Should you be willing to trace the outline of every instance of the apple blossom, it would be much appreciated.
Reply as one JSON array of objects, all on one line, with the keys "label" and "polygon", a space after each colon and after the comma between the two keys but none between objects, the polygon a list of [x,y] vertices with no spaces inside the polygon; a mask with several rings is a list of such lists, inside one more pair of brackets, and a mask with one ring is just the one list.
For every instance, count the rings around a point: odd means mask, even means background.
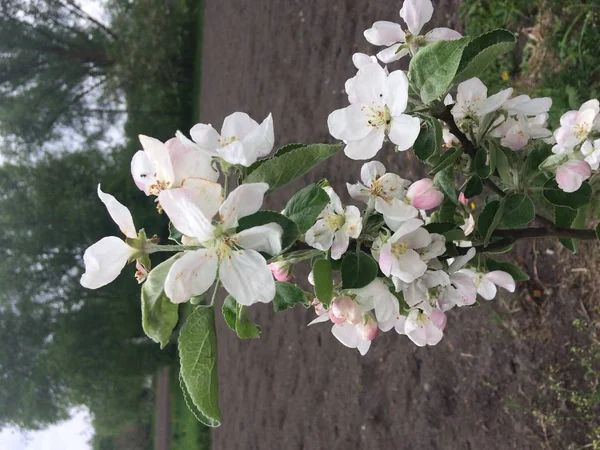
[{"label": "apple blossom", "polygon": [[[367,55],[362,53],[355,53],[352,57],[352,61],[357,70],[371,64],[379,64],[376,57]],[[356,102],[357,98],[355,92],[355,82],[356,78],[355,76],[345,81],[345,90],[348,96],[348,100],[351,104]],[[386,72],[387,74],[387,69],[384,69]]]},{"label": "apple blossom", "polygon": [[582,155],[584,156],[584,160],[589,164],[592,170],[598,170],[600,163],[600,139],[597,139],[592,142],[592,141],[588,139],[582,145],[580,150]]},{"label": "apple blossom", "polygon": [[577,191],[581,186],[583,182],[591,176],[591,167],[586,161],[578,160],[569,160],[557,168],[556,175],[556,181],[560,189],[568,193]]},{"label": "apple blossom", "polygon": [[502,104],[502,109],[506,111],[508,115],[516,116],[520,115],[529,116],[536,116],[548,113],[552,105],[552,99],[548,97],[538,98],[533,99],[527,95],[519,95],[509,99]]},{"label": "apple blossom", "polygon": [[[195,238],[203,248],[187,252],[172,265],[165,282],[165,292],[173,303],[182,303],[207,291],[218,277],[224,287],[236,300],[239,304],[247,306],[257,302],[268,303],[275,297],[274,279],[265,259],[259,252],[275,255],[281,251],[281,238],[283,231],[280,225],[273,223],[253,227],[236,233],[235,229],[238,225],[238,219],[253,214],[259,210],[268,187],[267,183],[255,183],[243,184],[230,193],[224,202],[219,185],[202,180],[204,196],[199,197],[191,190],[184,187],[160,192],[159,202],[177,230],[189,237]],[[220,221],[213,225],[212,219],[218,212]]]},{"label": "apple blossom", "polygon": [[339,198],[330,186],[324,188],[330,198],[330,202],[320,214],[316,222],[306,233],[305,239],[307,244],[314,248],[325,251],[331,249],[331,259],[339,259],[345,253],[348,247],[350,238],[358,238],[362,230],[362,223],[359,209],[354,206],[348,206],[344,209]]},{"label": "apple blossom", "polygon": [[511,275],[506,272],[497,270],[486,273],[483,273],[469,269],[462,269],[458,272],[466,274],[472,278],[478,294],[486,300],[491,300],[495,298],[497,291],[497,286],[503,287],[505,289],[510,292],[514,292],[516,287],[514,279]]},{"label": "apple blossom", "polygon": [[432,179],[424,178],[413,183],[408,189],[406,196],[414,207],[418,209],[427,210],[433,209],[441,204],[444,198],[444,196],[440,190],[434,185]]},{"label": "apple blossom", "polygon": [[461,34],[448,28],[435,28],[423,36],[419,34],[424,25],[431,20],[433,12],[433,6],[430,0],[405,0],[399,14],[408,27],[405,31],[400,24],[387,21],[379,21],[374,23],[372,27],[363,33],[369,43],[379,46],[386,46],[387,48],[379,52],[377,56],[381,61],[387,64],[400,59],[410,53],[414,55],[421,47],[439,40],[452,40],[462,38]]},{"label": "apple blossom", "polygon": [[569,153],[578,145],[589,139],[592,133],[596,133],[600,131],[600,104],[596,98],[583,103],[578,111],[570,111],[562,115],[560,122],[560,127],[553,133],[557,143],[552,150],[555,154]]},{"label": "apple blossom", "polygon": [[408,100],[408,80],[404,72],[397,70],[388,75],[383,68],[376,64],[370,64],[359,69],[354,81],[354,93],[356,97],[356,101],[346,108],[335,110],[328,116],[328,125],[330,134],[337,139],[343,140],[346,145],[344,152],[349,158],[358,160],[369,159],[375,156],[382,147],[386,135],[395,144],[400,151],[405,151],[412,147],[420,131],[420,119],[405,114]]},{"label": "apple blossom", "polygon": [[455,120],[460,126],[465,119],[475,119],[500,109],[513,92],[512,88],[505,89],[489,97],[487,95],[487,88],[479,78],[472,78],[459,84],[457,90],[456,100],[451,112]]},{"label": "apple blossom", "polygon": [[267,265],[272,273],[275,280],[283,282],[288,282],[293,278],[291,266],[285,262],[281,261],[279,262],[275,262]]},{"label": "apple blossom", "polygon": [[131,172],[136,185],[148,195],[159,195],[161,190],[180,187],[184,180],[188,178],[202,178],[211,181],[217,181],[219,174],[212,165],[212,158],[201,152],[186,146],[179,138],[173,138],[165,143],[151,137],[140,135],[139,138],[144,150],[136,152],[131,161]]},{"label": "apple blossom", "polygon": [[546,128],[549,114],[543,113],[529,119],[520,113],[516,118],[509,117],[496,128],[492,131],[491,136],[500,137],[502,145],[513,150],[520,150],[524,148],[531,139],[540,139],[552,137],[552,132]]},{"label": "apple blossom", "polygon": [[438,319],[438,323],[443,323],[442,327],[438,326],[427,312],[418,308],[413,308],[404,321],[404,332],[417,346],[422,347],[427,345],[432,346],[438,344],[443,337],[443,328],[445,325],[445,317],[444,313],[434,308],[430,313],[437,317],[441,314],[443,319]]},{"label": "apple blossom", "polygon": [[191,141],[181,133],[177,134],[178,138],[191,148],[195,148],[212,157],[219,157],[231,164],[237,164],[248,167],[258,159],[266,156],[271,152],[274,144],[274,132],[272,114],[267,116],[260,125],[247,114],[240,112],[235,112],[224,119],[220,134],[209,124],[195,124],[190,131]]}]

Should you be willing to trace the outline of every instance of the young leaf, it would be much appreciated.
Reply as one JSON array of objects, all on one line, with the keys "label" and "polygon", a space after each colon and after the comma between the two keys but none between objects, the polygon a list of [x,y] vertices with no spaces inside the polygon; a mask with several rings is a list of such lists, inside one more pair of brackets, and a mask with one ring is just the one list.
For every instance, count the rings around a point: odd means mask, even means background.
[{"label": "young leaf", "polygon": [[219,426],[221,421],[221,414],[218,401],[217,346],[217,341],[214,312],[214,306],[198,306],[187,319],[180,332],[179,339],[180,375],[190,400],[202,415],[199,419],[208,426],[213,427]]},{"label": "young leaf", "polygon": [[496,164],[496,153],[494,148],[487,149],[482,147],[478,149],[475,158],[474,164],[476,173],[480,178],[485,179],[492,175],[494,173]]},{"label": "young leaf", "polygon": [[378,273],[378,264],[372,257],[361,251],[357,252],[348,252],[343,259],[341,267],[342,285],[342,289],[358,289],[366,286],[374,280]]},{"label": "young leaf", "polygon": [[486,262],[486,266],[489,271],[493,271],[498,270],[503,271],[509,273],[513,277],[515,281],[525,281],[529,279],[529,276],[513,263],[501,261],[497,261],[490,258],[488,258]]},{"label": "young leaf", "polygon": [[315,184],[311,184],[296,193],[288,202],[285,208],[284,213],[289,219],[296,223],[301,234],[305,233],[316,221],[317,217],[323,210],[329,202],[329,197],[323,189]]},{"label": "young leaf", "polygon": [[300,232],[297,225],[287,217],[274,211],[259,211],[251,215],[239,219],[239,224],[236,230],[238,232],[254,227],[271,223],[277,223],[283,228],[282,243],[282,252],[295,243],[300,235]]},{"label": "young leaf", "polygon": [[535,207],[533,202],[526,194],[511,194],[505,198],[503,217],[498,227],[507,228],[523,227],[535,219]]},{"label": "young leaf", "polygon": [[489,202],[484,208],[477,220],[477,229],[479,233],[484,239],[484,246],[487,246],[491,238],[493,232],[497,227],[502,217],[504,209],[504,199],[500,200],[501,201],[496,200]]},{"label": "young leaf", "polygon": [[331,264],[328,259],[318,259],[313,264],[312,268],[314,279],[314,289],[317,299],[328,309],[333,293],[333,280]]},{"label": "young leaf", "polygon": [[312,296],[307,292],[290,283],[275,281],[276,289],[276,294],[273,300],[273,305],[275,312],[280,312],[293,307],[298,304],[301,304],[306,307],[310,306]]},{"label": "young leaf", "polygon": [[464,189],[464,194],[466,198],[471,198],[481,194],[483,191],[483,183],[480,177],[474,174],[466,183]]},{"label": "young leaf", "polygon": [[229,295],[223,303],[222,308],[222,313],[225,321],[228,326],[232,331],[236,331],[237,309],[237,302],[233,297]]},{"label": "young leaf", "polygon": [[449,222],[453,221],[457,205],[449,199],[445,198],[440,207],[438,216],[440,222]]},{"label": "young leaf", "polygon": [[589,203],[592,192],[591,186],[586,182],[583,183],[579,190],[572,193],[567,193],[561,190],[554,179],[550,179],[543,185],[543,193],[546,200],[556,206],[564,206],[573,209],[577,209]]},{"label": "young leaf", "polygon": [[507,156],[501,148],[496,148],[496,169],[502,181],[508,185],[511,185],[513,181],[511,172],[510,167]]},{"label": "young leaf", "polygon": [[[290,143],[280,148],[274,153],[272,157],[280,156],[290,152],[294,150],[305,146],[305,144],[297,143]],[[246,169],[245,175],[246,177],[270,158],[266,158],[268,159],[258,160]]]},{"label": "young leaf", "polygon": [[177,244],[182,245],[181,243],[182,233],[177,230],[172,223],[173,222],[169,222],[169,239],[172,241],[176,242]]},{"label": "young leaf", "polygon": [[183,253],[180,253],[163,262],[154,268],[149,274],[141,289],[142,321],[143,330],[150,339],[160,344],[161,348],[165,347],[169,341],[170,336],[178,321],[178,305],[171,302],[164,292],[164,282],[171,267],[174,263]]},{"label": "young leaf", "polygon": [[262,163],[243,179],[243,183],[249,183],[264,182],[269,184],[269,193],[303,175],[322,162],[335,154],[342,146],[342,144],[312,144],[295,147],[288,151],[281,154],[276,153],[273,157],[263,160]]},{"label": "young leaf", "polygon": [[510,31],[502,29],[497,29],[478,36],[471,40],[464,49],[454,82],[457,83],[464,81],[470,78],[480,76],[488,66],[500,56],[511,51],[515,44],[516,38]]},{"label": "young leaf", "polygon": [[442,153],[439,161],[433,169],[429,173],[430,177],[441,171],[447,168],[451,168],[456,162],[460,157],[463,152],[462,148],[454,147]]},{"label": "young leaf", "polygon": [[240,339],[244,339],[259,338],[260,336],[261,328],[252,322],[248,315],[247,311],[247,307],[237,304],[236,331],[237,334]]},{"label": "young leaf", "polygon": [[462,39],[446,41],[439,41],[427,46],[419,51],[411,60],[409,68],[409,78],[415,87],[425,105],[440,97],[447,92],[450,87],[459,67],[464,48],[468,42],[467,37]]},{"label": "young leaf", "polygon": [[448,200],[459,206],[458,198],[458,194],[456,188],[454,177],[454,172],[451,167],[437,173],[433,179],[434,185],[438,187],[442,192]]},{"label": "young leaf", "polygon": [[442,138],[442,128],[438,119],[426,117],[422,121],[421,126],[421,130],[413,146],[414,153],[422,162],[426,162],[428,158],[441,152]]}]

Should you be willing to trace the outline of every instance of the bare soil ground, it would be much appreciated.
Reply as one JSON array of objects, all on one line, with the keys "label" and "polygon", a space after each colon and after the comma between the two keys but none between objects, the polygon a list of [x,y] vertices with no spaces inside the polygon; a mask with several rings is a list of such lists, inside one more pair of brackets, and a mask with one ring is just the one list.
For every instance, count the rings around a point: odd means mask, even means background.
[{"label": "bare soil ground", "polygon": [[[446,334],[440,346],[419,349],[406,338],[391,332],[377,338],[366,357],[338,343],[325,325],[306,328],[314,313],[300,308],[275,315],[269,305],[252,307],[255,319],[264,329],[260,340],[240,341],[219,318],[219,366],[224,424],[212,434],[214,449],[512,449],[563,448],[564,442],[582,442],[583,435],[574,425],[561,440],[530,413],[539,408],[557,408],[547,387],[547,373],[551,366],[569,367],[568,348],[583,338],[572,327],[572,319],[586,317],[597,287],[595,260],[591,246],[582,256],[572,257],[551,241],[537,241],[537,247],[522,245],[517,250],[518,258],[535,279],[522,285],[518,294],[484,304],[478,308],[451,311]],[[325,122],[330,111],[345,105],[344,82],[354,71],[350,57],[355,51],[374,52],[361,33],[376,20],[398,20],[399,1],[333,0],[205,0],[201,118],[219,127],[224,117],[234,111],[245,111],[258,120],[273,112],[277,144],[296,142],[332,142]],[[358,178],[361,163],[348,160],[342,153],[268,201],[268,206],[278,211],[295,190],[309,182],[326,177],[347,202],[345,182]],[[381,158],[390,170],[415,180],[423,171],[413,156],[381,152]],[[438,0],[432,25],[457,27],[457,1]]]}]

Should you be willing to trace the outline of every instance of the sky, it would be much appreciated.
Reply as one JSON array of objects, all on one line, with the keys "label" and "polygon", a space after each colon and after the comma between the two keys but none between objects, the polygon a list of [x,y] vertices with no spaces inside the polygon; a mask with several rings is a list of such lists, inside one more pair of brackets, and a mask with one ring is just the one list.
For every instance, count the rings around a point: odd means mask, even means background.
[{"label": "sky", "polygon": [[[22,431],[16,428],[7,428],[0,430],[0,449],[5,450],[90,450],[91,447],[88,442],[93,435],[89,412],[84,408],[72,410],[70,419],[40,431]],[[103,21],[103,9],[101,0],[80,0],[79,3],[86,12],[98,20]]]}]

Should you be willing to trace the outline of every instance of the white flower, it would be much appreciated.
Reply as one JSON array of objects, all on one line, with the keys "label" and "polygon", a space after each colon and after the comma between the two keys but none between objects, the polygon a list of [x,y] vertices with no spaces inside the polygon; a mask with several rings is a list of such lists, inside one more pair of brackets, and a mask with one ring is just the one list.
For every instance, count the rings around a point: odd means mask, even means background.
[{"label": "white flower", "polygon": [[548,97],[538,98],[531,99],[529,95],[519,95],[509,99],[502,105],[502,109],[506,111],[508,115],[517,116],[517,115],[532,116],[536,116],[548,113],[552,105],[552,99]]},{"label": "white flower", "polygon": [[377,321],[382,331],[388,331],[391,327],[386,329],[382,328],[380,324],[388,322],[398,314],[399,308],[399,302],[395,295],[391,292],[389,287],[380,278],[376,278],[366,286],[362,288],[350,291],[356,296],[356,300],[362,308],[363,313],[373,310]]},{"label": "white flower", "polygon": [[579,111],[570,111],[566,113],[561,117],[560,122],[561,126],[553,133],[557,143],[552,150],[555,154],[570,153],[575,147],[589,138],[591,133],[600,130],[600,104],[597,99],[592,99],[581,105]]},{"label": "white flower", "polygon": [[359,210],[354,206],[348,206],[344,209],[339,198],[330,186],[324,188],[330,198],[330,202],[320,214],[316,222],[306,233],[305,239],[307,244],[314,248],[324,251],[331,249],[331,259],[339,259],[345,253],[348,247],[350,238],[358,238],[362,230],[362,223]]},{"label": "white flower", "polygon": [[337,139],[343,140],[346,144],[345,153],[349,158],[361,160],[373,158],[382,147],[386,134],[401,152],[412,147],[420,131],[420,122],[418,118],[403,114],[407,107],[408,97],[408,80],[403,71],[394,71],[388,75],[383,68],[376,64],[370,64],[361,68],[356,75],[354,85],[355,103],[345,108],[334,111],[328,116],[328,125],[330,134]]},{"label": "white flower", "polygon": [[409,219],[403,223],[387,242],[381,246],[379,256],[379,265],[382,272],[387,276],[394,276],[406,283],[410,283],[424,274],[427,269],[427,264],[423,262],[419,253],[415,250],[429,246],[432,242],[432,238],[425,228],[422,228],[423,221],[416,219]]},{"label": "white flower", "polygon": [[[90,289],[97,289],[115,280],[125,266],[138,251],[131,247],[121,239],[111,236],[102,239],[91,246],[85,252],[83,258],[85,266],[85,271],[80,280],[81,285]],[[132,239],[137,239],[137,234],[131,213],[126,207],[115,199],[112,195],[103,192],[98,184],[97,192],[100,199],[105,205],[111,217],[126,237]]]},{"label": "white flower", "polygon": [[212,167],[212,158],[201,152],[185,145],[177,138],[173,138],[165,143],[151,137],[140,135],[139,138],[144,150],[136,152],[131,161],[131,172],[136,185],[148,195],[158,195],[161,190],[180,187],[184,180],[188,178],[201,178],[216,182],[220,174]]},{"label": "white flower", "polygon": [[440,40],[452,40],[462,38],[461,34],[448,28],[435,28],[423,36],[420,35],[422,27],[431,20],[433,12],[433,6],[430,0],[405,0],[399,14],[406,24],[408,29],[406,31],[397,23],[382,21],[375,22],[371,28],[365,31],[364,35],[368,42],[374,45],[388,47],[377,54],[378,59],[387,64],[400,59],[409,53],[415,54],[421,46]]},{"label": "white flower", "polygon": [[[352,57],[353,63],[356,69],[360,69],[368,65],[373,64],[379,65],[378,60],[374,56],[370,56],[362,53],[355,53]],[[345,90],[348,96],[348,100],[351,104],[356,102],[357,98],[355,92],[355,83],[356,77],[352,77],[346,81],[345,86]],[[384,69],[386,72],[387,74],[387,69]]]},{"label": "white flower", "polygon": [[400,334],[405,334],[418,346],[422,347],[427,345],[432,346],[438,344],[441,340],[443,336],[443,329],[438,326],[434,320],[434,317],[441,317],[445,326],[445,314],[441,311],[437,309],[431,309],[429,313],[422,309],[415,308],[410,311],[408,315],[404,320],[404,329],[402,330],[401,322],[396,325],[396,331]]},{"label": "white flower", "polygon": [[600,163],[600,139],[597,139],[592,142],[592,141],[588,139],[582,145],[580,150],[583,156],[585,161],[589,164],[592,170],[598,170]]},{"label": "white flower", "polygon": [[368,352],[372,341],[377,336],[378,332],[377,323],[373,317],[369,314],[364,317],[362,321],[355,325],[348,322],[333,325],[331,332],[344,346],[351,348],[357,348],[362,356]]},{"label": "white flower", "polygon": [[496,297],[497,289],[496,285],[502,287],[510,292],[514,292],[516,287],[514,279],[509,273],[497,270],[486,273],[477,272],[470,269],[462,269],[458,272],[466,274],[471,277],[477,290],[477,293],[486,300],[491,300]]},{"label": "white flower", "polygon": [[383,215],[384,219],[388,225],[394,229],[398,228],[400,222],[418,216],[418,210],[408,203],[406,196],[407,192],[406,188],[410,185],[410,181],[405,180],[395,174],[387,173],[383,164],[378,161],[371,161],[363,165],[361,169],[361,179],[362,183],[351,184],[347,183],[347,189],[352,198],[367,203],[370,201],[374,202],[375,210]]},{"label": "white flower", "polygon": [[274,132],[272,114],[268,115],[260,125],[247,114],[240,112],[236,112],[225,118],[220,134],[209,124],[197,124],[189,131],[193,142],[180,133],[176,135],[190,147],[196,148],[210,156],[219,157],[231,164],[237,164],[248,167],[254,163],[259,158],[267,156],[272,150],[274,143]]},{"label": "white flower", "polygon": [[589,164],[585,161],[573,159],[567,161],[557,168],[555,179],[560,189],[568,193],[575,192],[581,187],[582,183],[590,177],[592,172]]},{"label": "white flower", "polygon": [[487,95],[487,88],[479,78],[472,78],[459,84],[457,90],[456,101],[451,111],[455,121],[460,122],[467,118],[475,119],[497,110],[503,105],[513,92],[512,88],[501,91],[489,97]]},{"label": "white flower", "polygon": [[[187,252],[172,265],[165,282],[165,292],[172,302],[179,303],[184,302],[207,291],[215,281],[217,274],[224,288],[241,304],[247,306],[257,302],[269,303],[275,297],[274,279],[265,259],[259,252],[275,255],[281,252],[281,238],[283,231],[280,225],[271,223],[250,228],[236,233],[235,229],[238,225],[238,219],[253,214],[259,210],[268,187],[266,183],[243,184],[230,193],[226,200],[222,199],[221,188],[218,184],[199,179],[193,186],[185,185],[181,188],[162,191],[159,197],[159,202],[177,230],[189,237],[196,239],[204,248]],[[212,224],[212,218],[219,212],[219,222]]]},{"label": "white flower", "polygon": [[527,145],[530,139],[544,139],[552,136],[552,132],[546,128],[549,115],[544,113],[532,118],[528,118],[521,114],[518,115],[516,119],[509,117],[491,133],[493,136],[501,138],[501,144],[513,150],[521,150]]}]

